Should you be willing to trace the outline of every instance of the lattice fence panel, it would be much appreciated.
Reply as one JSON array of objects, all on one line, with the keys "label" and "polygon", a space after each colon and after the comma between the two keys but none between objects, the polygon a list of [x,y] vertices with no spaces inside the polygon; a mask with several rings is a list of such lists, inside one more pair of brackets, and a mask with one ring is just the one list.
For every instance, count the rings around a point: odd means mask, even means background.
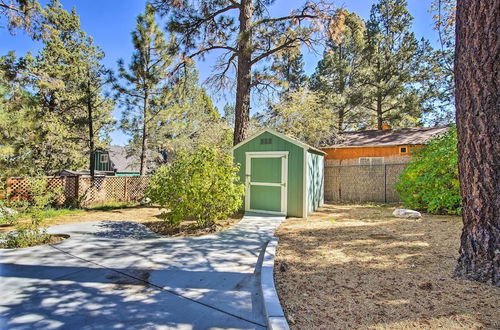
[{"label": "lattice fence panel", "polygon": [[[118,202],[139,201],[143,199],[145,191],[149,182],[149,177],[96,177],[93,179],[90,177],[77,177],[64,176],[60,177],[47,177],[42,179],[47,180],[47,188],[50,190],[56,190],[60,191],[60,195],[56,200],[57,204],[61,204],[68,203],[76,199],[80,200],[81,205],[87,206],[112,202]],[[6,182],[6,192],[9,198],[13,200],[20,200],[18,199],[30,200],[29,180],[25,178],[8,178]]]},{"label": "lattice fence panel", "polygon": [[150,180],[150,177],[147,177],[144,176],[140,177],[129,177],[127,182],[128,184],[127,190],[128,192],[128,197],[130,201],[139,201],[143,199],[145,192]]},{"label": "lattice fence panel", "polygon": [[69,202],[77,198],[78,197],[77,192],[78,194],[78,177],[71,177],[68,176],[64,177],[65,182],[64,189],[65,202]]},{"label": "lattice fence panel", "polygon": [[79,182],[78,186],[79,188],[78,195],[81,200],[81,204],[84,206],[88,206],[90,205],[99,203],[106,200],[106,194],[105,185],[106,177],[97,177],[93,178],[89,177],[79,177]]},{"label": "lattice fence panel", "polygon": [[[53,191],[57,191],[58,193],[56,197],[56,204],[61,205],[75,198],[76,194],[75,188],[76,184],[76,178],[68,177],[46,177],[42,178],[33,178],[36,180],[46,180],[47,184],[47,190]],[[31,200],[30,182],[28,178],[7,178],[7,191],[8,197],[12,200],[17,200],[21,199],[26,200]]]},{"label": "lattice fence panel", "polygon": [[106,192],[105,202],[117,201],[115,202],[123,202],[127,201],[126,192],[126,177],[106,177],[104,188]]},{"label": "lattice fence panel", "polygon": [[61,205],[65,203],[67,199],[71,198],[71,196],[67,196],[65,195],[65,191],[66,181],[64,177],[52,177],[50,178],[46,178],[47,182],[47,190],[53,191],[57,191],[56,200],[55,199],[56,203],[57,204]]},{"label": "lattice fence panel", "polygon": [[7,193],[10,199],[13,200],[17,200],[21,199],[28,200],[29,198],[29,185],[27,180],[23,178],[8,178],[7,181]]}]

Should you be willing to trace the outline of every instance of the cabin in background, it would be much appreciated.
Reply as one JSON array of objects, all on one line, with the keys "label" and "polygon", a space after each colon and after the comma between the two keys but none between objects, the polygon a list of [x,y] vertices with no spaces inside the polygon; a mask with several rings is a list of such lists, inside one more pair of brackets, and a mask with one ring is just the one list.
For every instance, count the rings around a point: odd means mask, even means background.
[{"label": "cabin in background", "polygon": [[447,131],[448,127],[434,127],[432,128],[412,128],[398,129],[376,130],[370,130],[342,133],[336,143],[327,147],[321,148],[326,154],[326,160],[329,165],[373,165],[378,164],[401,163],[409,162],[411,159],[411,153],[425,144],[434,137],[443,134]]},{"label": "cabin in background", "polygon": [[[95,151],[95,164],[94,169],[97,176],[140,176],[140,160],[138,156],[130,154],[125,146],[111,146],[105,150],[100,148]],[[160,154],[154,156],[152,152],[147,152],[147,164],[148,174],[154,171],[158,166],[158,164],[164,162],[164,156]],[[90,170],[86,169],[84,170],[63,170],[59,175],[66,176],[90,175]]]}]

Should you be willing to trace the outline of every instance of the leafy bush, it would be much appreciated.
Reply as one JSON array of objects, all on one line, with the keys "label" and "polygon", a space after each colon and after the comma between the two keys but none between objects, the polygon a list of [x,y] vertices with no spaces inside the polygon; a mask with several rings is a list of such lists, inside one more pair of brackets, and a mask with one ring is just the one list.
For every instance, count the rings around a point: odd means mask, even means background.
[{"label": "leafy bush", "polygon": [[15,231],[5,234],[0,237],[1,242],[0,246],[4,248],[22,248],[37,245],[49,243],[51,239],[51,235],[47,233],[46,228],[41,227],[44,217],[44,209],[55,201],[62,191],[58,189],[54,190],[47,189],[47,180],[37,177],[28,179],[28,183],[31,199],[29,204],[20,202],[18,210],[22,211],[16,217],[16,223],[18,218],[28,216],[31,220],[27,223],[17,223]]},{"label": "leafy bush", "polygon": [[231,156],[216,149],[203,147],[191,154],[185,153],[180,153],[173,162],[158,169],[151,179],[146,195],[152,202],[169,211],[162,214],[164,218],[171,226],[178,226],[183,219],[195,219],[200,227],[212,226],[217,220],[228,217],[238,210],[241,205],[244,192],[244,185],[236,183],[238,179],[238,166],[234,164]]},{"label": "leafy bush", "polygon": [[15,231],[7,234],[3,235],[2,239],[3,241],[0,246],[4,248],[23,248],[38,245],[50,243],[51,239],[51,235],[47,233],[46,229],[38,227],[35,223],[31,222],[31,223],[22,224],[18,224]]},{"label": "leafy bush", "polygon": [[10,208],[11,210],[10,203],[6,203],[4,200],[0,200],[0,225],[4,225],[4,224],[8,225],[12,225],[16,223],[18,218],[19,218],[19,213],[9,213]]},{"label": "leafy bush", "polygon": [[461,212],[461,199],[459,190],[456,129],[452,126],[446,133],[433,139],[425,146],[414,153],[412,160],[400,177],[396,185],[396,189],[400,197],[404,202],[406,207],[420,210],[431,213],[442,213],[457,214]]},{"label": "leafy bush", "polygon": [[48,189],[48,183],[46,179],[41,177],[34,177],[27,180],[29,188],[30,193],[31,201],[30,205],[32,209],[37,209],[41,210],[54,203],[61,194],[63,189],[61,186],[57,189]]}]

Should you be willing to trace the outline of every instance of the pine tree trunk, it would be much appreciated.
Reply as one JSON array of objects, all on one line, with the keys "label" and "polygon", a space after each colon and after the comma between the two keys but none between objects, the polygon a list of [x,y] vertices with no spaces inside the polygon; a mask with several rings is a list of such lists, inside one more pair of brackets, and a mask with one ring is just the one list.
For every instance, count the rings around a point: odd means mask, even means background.
[{"label": "pine tree trunk", "polygon": [[377,102],[376,106],[377,112],[377,129],[379,130],[383,130],[383,117],[382,102],[382,98],[380,94],[377,97]]},{"label": "pine tree trunk", "polygon": [[462,217],[464,226],[462,232],[458,263],[454,274],[458,277],[493,284],[500,287],[500,109],[500,44],[498,31],[500,31],[500,0],[479,0],[471,1],[459,0],[457,8],[455,68],[455,91],[459,160],[459,174],[463,207]]},{"label": "pine tree trunk", "polygon": [[146,174],[147,169],[146,165],[146,161],[147,139],[147,133],[148,135],[147,126],[147,121],[148,105],[149,107],[148,101],[149,95],[147,91],[146,91],[144,96],[143,111],[143,117],[142,138],[141,150],[140,161],[140,175],[142,176]]},{"label": "pine tree trunk", "polygon": [[236,92],[235,117],[235,123],[233,140],[234,146],[246,138],[249,124],[250,101],[251,81],[251,22],[253,5],[251,0],[242,0],[239,17],[240,27],[240,37],[238,47],[239,51],[238,56],[237,81]]},{"label": "pine tree trunk", "polygon": [[90,92],[90,83],[88,84],[87,107],[88,124],[89,152],[89,157],[90,175],[93,179],[95,175],[95,147],[93,123],[93,115],[92,102]]},{"label": "pine tree trunk", "polygon": [[338,113],[338,131],[339,133],[343,132],[344,120],[344,110],[345,109],[341,108]]}]

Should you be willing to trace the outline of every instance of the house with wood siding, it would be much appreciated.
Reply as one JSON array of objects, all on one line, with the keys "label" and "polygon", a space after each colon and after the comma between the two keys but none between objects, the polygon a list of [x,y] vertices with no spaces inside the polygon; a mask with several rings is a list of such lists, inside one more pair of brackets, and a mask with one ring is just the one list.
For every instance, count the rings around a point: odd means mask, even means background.
[{"label": "house with wood siding", "polygon": [[[106,149],[97,149],[94,154],[94,166],[95,174],[101,176],[136,176],[140,175],[140,160],[138,156],[129,152],[125,146],[111,146]],[[147,158],[147,163],[148,173],[155,169],[160,161],[161,155],[158,153],[158,157],[154,157],[150,151]],[[68,176],[77,175],[90,175],[90,170],[80,170],[76,171],[68,170],[64,170],[59,174]]]},{"label": "house with wood siding", "polygon": [[376,130],[370,130],[342,133],[334,144],[321,148],[326,154],[326,161],[331,165],[349,165],[360,164],[365,165],[395,163],[409,162],[413,151],[423,146],[434,137],[442,134],[446,132],[449,127],[435,127],[431,128],[412,128],[398,129]]}]

